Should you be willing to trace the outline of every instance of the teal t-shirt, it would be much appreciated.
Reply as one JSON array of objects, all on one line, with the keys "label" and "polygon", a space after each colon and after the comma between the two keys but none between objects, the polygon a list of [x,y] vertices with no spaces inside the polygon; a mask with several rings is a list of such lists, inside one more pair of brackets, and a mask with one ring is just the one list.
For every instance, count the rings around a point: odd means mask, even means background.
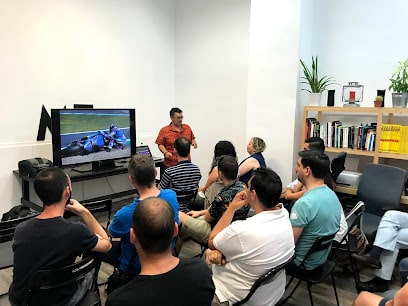
[{"label": "teal t-shirt", "polygon": [[[296,265],[300,265],[304,257],[317,237],[325,236],[336,233],[339,229],[340,225],[340,216],[342,208],[337,196],[332,190],[325,185],[313,188],[309,190],[299,199],[295,203],[291,211],[290,218],[292,226],[304,228],[297,241],[295,250],[296,256],[294,261]],[[312,254],[305,263],[306,270],[311,270],[324,263],[330,250],[330,249]]]}]

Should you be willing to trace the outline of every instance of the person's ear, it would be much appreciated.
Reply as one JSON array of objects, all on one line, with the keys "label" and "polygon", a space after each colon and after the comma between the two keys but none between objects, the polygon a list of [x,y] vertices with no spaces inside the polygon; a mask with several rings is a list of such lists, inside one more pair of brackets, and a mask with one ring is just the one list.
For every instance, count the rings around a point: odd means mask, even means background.
[{"label": "person's ear", "polygon": [[130,175],[129,174],[129,179],[132,185],[134,186],[135,185],[135,181],[133,177]]},{"label": "person's ear", "polygon": [[132,244],[136,244],[137,239],[136,236],[136,235],[133,228],[130,228],[130,241]]},{"label": "person's ear", "polygon": [[174,226],[174,230],[173,237],[177,237],[179,230],[179,226],[175,221]]}]

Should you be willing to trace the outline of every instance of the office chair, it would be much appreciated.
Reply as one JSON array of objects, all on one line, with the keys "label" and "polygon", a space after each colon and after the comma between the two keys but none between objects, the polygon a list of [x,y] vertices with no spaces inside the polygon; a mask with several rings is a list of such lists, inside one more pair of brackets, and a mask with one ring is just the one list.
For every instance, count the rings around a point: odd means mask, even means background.
[{"label": "office chair", "polygon": [[400,201],[401,195],[404,189],[407,178],[407,170],[392,166],[380,164],[367,164],[361,178],[357,191],[357,201],[363,201],[365,205],[365,210],[362,219],[362,230],[365,234],[369,242],[373,243],[380,220],[384,213],[388,210],[400,210]]},{"label": "office chair", "polygon": [[336,181],[338,177],[343,170],[345,170],[345,162],[347,154],[346,152],[341,152],[332,159],[330,167],[334,182],[335,181]]},{"label": "office chair", "polygon": [[[359,252],[359,242],[357,237],[353,234],[356,229],[361,229],[362,215],[364,211],[365,207],[364,203],[360,200],[350,211],[345,218],[348,225],[348,229],[346,234],[340,242],[333,241],[331,252],[328,258],[336,262],[336,254],[340,254],[337,252],[346,253],[348,258],[346,262],[342,262],[343,267],[343,271],[347,271],[347,267],[350,265],[353,276],[355,283],[357,292],[358,294],[358,289],[359,273],[357,265],[355,261],[351,255]],[[365,244],[361,246],[365,249]]]},{"label": "office chair", "polygon": [[293,255],[290,259],[283,263],[277,266],[272,268],[257,279],[251,287],[246,297],[240,301],[233,304],[233,306],[239,306],[244,304],[248,302],[248,301],[256,292],[259,287],[266,285],[272,282],[278,274],[280,272],[285,269],[288,264],[294,259],[295,255],[294,253]]},{"label": "office chair", "polygon": [[91,284],[87,289],[83,297],[76,306],[89,306],[102,305],[100,300],[99,291],[97,283],[97,277],[100,265],[100,261],[97,254],[93,254],[71,265],[62,268],[50,270],[40,270],[33,273],[29,280],[25,306],[26,305],[60,305],[62,301],[68,301],[79,285],[85,280],[91,276]]},{"label": "office chair", "polygon": [[335,234],[326,236],[318,237],[310,248],[299,266],[292,269],[287,269],[286,271],[287,275],[291,277],[285,288],[287,289],[295,278],[299,280],[298,282],[288,296],[279,302],[279,306],[280,305],[286,302],[292,295],[296,290],[301,282],[305,281],[307,284],[310,302],[312,306],[314,305],[312,295],[311,289],[312,285],[320,283],[324,281],[328,275],[331,275],[332,283],[336,300],[338,306],[339,302],[333,272],[335,268],[335,263],[328,259],[321,265],[313,270],[305,270],[305,263],[307,260],[313,253],[322,251],[331,248],[333,237],[334,239]]},{"label": "office chair", "polygon": [[180,206],[184,204],[186,206],[190,208],[192,207],[194,203],[197,196],[198,190],[198,185],[197,188],[193,190],[183,191],[176,191],[177,198],[177,202],[178,200]]}]

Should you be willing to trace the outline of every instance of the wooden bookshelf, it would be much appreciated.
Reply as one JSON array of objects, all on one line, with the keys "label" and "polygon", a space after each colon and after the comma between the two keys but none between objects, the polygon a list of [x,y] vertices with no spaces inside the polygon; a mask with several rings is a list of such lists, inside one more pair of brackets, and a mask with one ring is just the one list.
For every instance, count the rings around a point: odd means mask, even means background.
[{"label": "wooden bookshelf", "polygon": [[375,147],[374,151],[370,151],[354,149],[326,147],[326,152],[331,152],[338,153],[343,151],[351,155],[356,155],[372,157],[372,163],[379,163],[379,158],[402,160],[408,160],[408,154],[383,152],[379,152],[381,133],[381,128],[382,124],[393,124],[394,116],[397,115],[408,116],[408,108],[397,108],[353,107],[332,107],[310,106],[305,106],[303,113],[303,122],[301,144],[302,149],[304,146],[304,141],[306,137],[306,133],[305,126],[306,118],[311,117],[310,112],[321,123],[324,115],[333,115],[338,114],[342,116],[353,115],[372,115],[377,124]]}]

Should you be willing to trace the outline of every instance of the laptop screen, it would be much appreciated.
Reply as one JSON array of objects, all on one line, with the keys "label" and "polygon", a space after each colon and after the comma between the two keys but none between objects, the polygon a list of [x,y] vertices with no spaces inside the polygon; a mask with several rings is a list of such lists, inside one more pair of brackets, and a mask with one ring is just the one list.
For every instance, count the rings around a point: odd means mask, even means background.
[{"label": "laptop screen", "polygon": [[151,152],[148,145],[145,145],[141,146],[137,146],[136,149],[136,154],[138,154],[152,156]]}]

